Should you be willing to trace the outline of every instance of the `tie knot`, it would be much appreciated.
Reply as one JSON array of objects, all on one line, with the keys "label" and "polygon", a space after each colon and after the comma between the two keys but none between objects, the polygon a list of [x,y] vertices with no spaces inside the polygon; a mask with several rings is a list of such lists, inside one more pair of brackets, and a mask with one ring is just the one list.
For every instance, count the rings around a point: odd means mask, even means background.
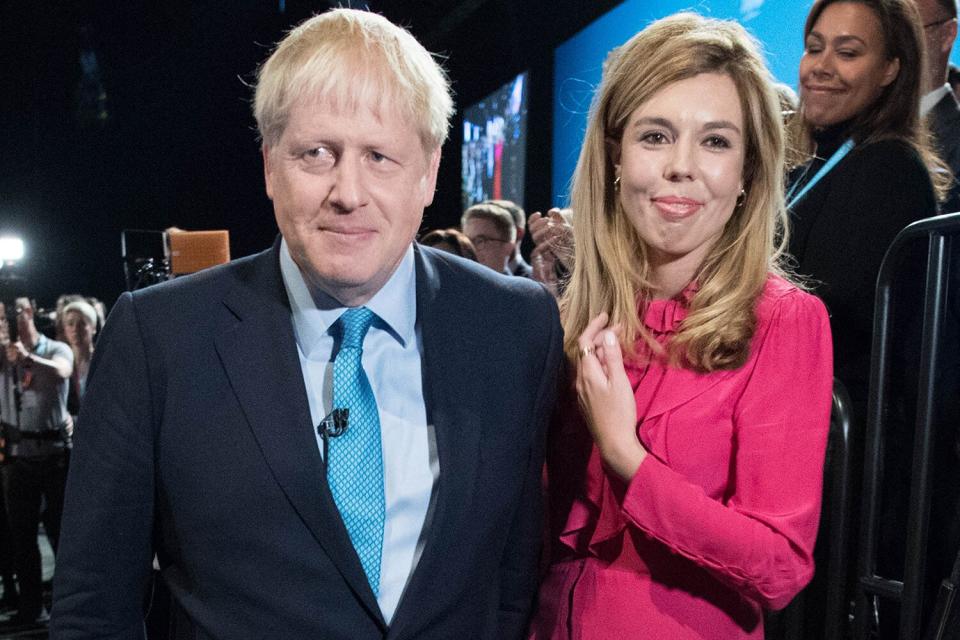
[{"label": "tie knot", "polygon": [[362,349],[362,345],[365,335],[373,321],[374,315],[367,307],[350,308],[340,316],[338,321],[341,325],[342,337],[341,348],[355,348]]}]

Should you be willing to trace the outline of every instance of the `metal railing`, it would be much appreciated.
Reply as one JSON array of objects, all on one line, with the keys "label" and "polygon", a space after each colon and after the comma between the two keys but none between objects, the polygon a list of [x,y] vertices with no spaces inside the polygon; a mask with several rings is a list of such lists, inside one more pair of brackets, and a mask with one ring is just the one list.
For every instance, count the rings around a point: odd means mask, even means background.
[{"label": "metal railing", "polygon": [[[886,252],[878,278],[875,306],[870,385],[868,400],[863,498],[856,592],[854,640],[867,640],[875,617],[875,599],[880,596],[900,604],[899,640],[915,640],[921,636],[926,544],[928,540],[931,504],[932,452],[938,369],[943,329],[946,320],[951,251],[954,236],[960,234],[960,212],[917,221],[900,232]],[[883,414],[888,402],[888,379],[890,375],[894,278],[907,245],[923,238],[927,239],[927,264],[924,289],[922,333],[907,535],[904,553],[904,575],[903,582],[877,575],[877,550],[885,437]]]},{"label": "metal railing", "polygon": [[850,527],[849,512],[851,465],[850,436],[853,418],[849,394],[840,380],[834,379],[831,416],[824,472],[823,510],[817,540],[819,550],[817,572],[826,577],[823,587],[806,588],[780,614],[770,614],[782,629],[779,634],[768,632],[768,640],[800,640],[805,637],[805,620],[814,616],[823,620],[823,640],[840,640],[846,637],[848,612],[845,586],[848,567],[848,544]]}]

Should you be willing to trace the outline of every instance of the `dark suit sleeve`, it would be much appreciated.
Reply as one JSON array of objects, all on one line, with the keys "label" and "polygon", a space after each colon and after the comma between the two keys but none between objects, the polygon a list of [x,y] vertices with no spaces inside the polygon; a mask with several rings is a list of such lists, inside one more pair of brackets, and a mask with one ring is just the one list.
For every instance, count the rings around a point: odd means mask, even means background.
[{"label": "dark suit sleeve", "polygon": [[531,427],[535,429],[535,436],[530,450],[522,497],[513,521],[500,567],[500,606],[498,614],[498,638],[506,640],[525,637],[538,585],[538,568],[543,532],[541,477],[543,466],[546,430],[556,397],[557,382],[562,356],[562,336],[556,304],[544,293],[549,315],[547,321],[533,326],[549,327],[544,359],[536,370],[543,373],[538,382],[531,382],[530,388],[538,388]]},{"label": "dark suit sleeve", "polygon": [[139,639],[144,637],[142,603],[151,568],[154,497],[154,463],[150,371],[133,297],[125,292],[112,312],[96,349],[90,381],[76,429],[74,449],[71,460],[56,571],[50,638],[69,640],[85,638],[112,639]]}]

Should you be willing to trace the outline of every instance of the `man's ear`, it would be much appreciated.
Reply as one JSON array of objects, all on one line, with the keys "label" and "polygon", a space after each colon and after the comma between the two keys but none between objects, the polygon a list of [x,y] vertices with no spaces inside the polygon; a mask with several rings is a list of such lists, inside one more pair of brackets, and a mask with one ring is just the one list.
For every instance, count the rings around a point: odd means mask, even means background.
[{"label": "man's ear", "polygon": [[423,207],[425,208],[431,205],[435,195],[438,171],[441,155],[441,147],[439,146],[429,155],[428,162],[427,172],[424,178],[425,182],[424,186],[423,201]]},{"label": "man's ear", "polygon": [[268,198],[273,199],[272,176],[272,168],[270,158],[270,149],[264,144],[261,148],[263,162],[265,186]]}]

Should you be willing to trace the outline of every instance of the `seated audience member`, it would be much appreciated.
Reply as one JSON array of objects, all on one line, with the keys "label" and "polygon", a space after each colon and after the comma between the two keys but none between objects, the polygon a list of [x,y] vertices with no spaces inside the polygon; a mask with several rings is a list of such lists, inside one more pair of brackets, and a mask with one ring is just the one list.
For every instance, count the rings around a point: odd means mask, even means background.
[{"label": "seated audience member", "polygon": [[784,137],[780,108],[756,42],[739,24],[683,13],[655,22],[629,40],[610,60],[594,102],[573,183],[575,258],[569,284],[561,301],[566,352],[576,379],[558,409],[546,452],[552,557],[529,638],[539,640],[634,638],[731,640],[764,637],[762,610],[784,607],[812,577],[832,388],[830,330],[823,303],[793,285],[780,266],[780,239],[786,224],[782,189]]},{"label": "seated audience member", "polygon": [[517,242],[516,228],[512,217],[508,210],[498,205],[486,203],[470,206],[463,214],[461,221],[461,227],[464,233],[470,240],[476,251],[478,262],[500,273],[511,275],[507,265],[514,252]]},{"label": "seated audience member", "polygon": [[949,168],[954,178],[947,198],[941,203],[941,212],[960,212],[960,182],[955,178],[960,172],[960,105],[947,79],[949,58],[957,35],[957,0],[915,0],[922,24],[926,56],[926,65],[923,76],[923,95],[920,105],[921,117],[925,117],[934,138],[934,145],[941,158]]},{"label": "seated audience member", "polygon": [[514,250],[508,261],[508,269],[512,275],[532,278],[532,267],[524,259],[521,252],[521,247],[526,231],[526,215],[524,209],[517,204],[510,200],[494,199],[483,202],[500,206],[507,210],[511,215],[513,219],[516,232],[516,238]]},{"label": "seated audience member", "polygon": [[449,228],[442,230],[435,230],[431,231],[422,237],[419,241],[421,245],[433,247],[473,261],[477,261],[477,255],[472,243],[466,235],[454,228]]}]

